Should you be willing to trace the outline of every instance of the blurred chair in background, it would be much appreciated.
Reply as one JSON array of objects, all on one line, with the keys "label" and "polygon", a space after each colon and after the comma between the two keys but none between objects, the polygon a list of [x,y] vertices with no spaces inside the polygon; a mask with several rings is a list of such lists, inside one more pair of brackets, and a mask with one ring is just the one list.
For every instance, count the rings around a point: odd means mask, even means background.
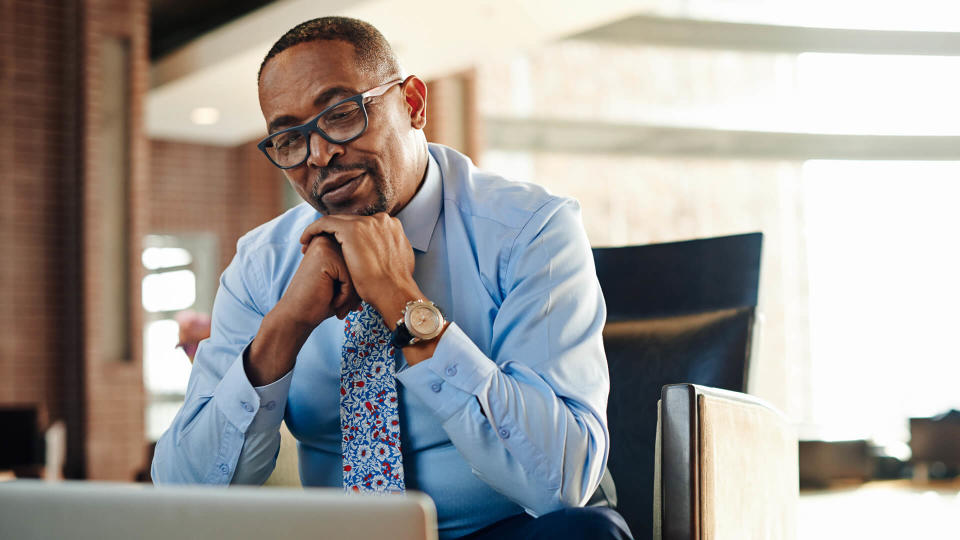
[{"label": "blurred chair in background", "polygon": [[960,473],[960,411],[952,410],[931,418],[910,418],[911,447],[914,479],[919,482],[925,482],[934,478],[948,478],[956,476]]},{"label": "blurred chair in background", "polygon": [[800,483],[806,488],[826,488],[837,483],[850,484],[867,482],[873,475],[873,462],[869,442],[865,440],[831,441],[805,440],[799,442],[799,467]]},{"label": "blurred chair in background", "polygon": [[658,540],[794,540],[797,533],[797,506],[799,497],[797,436],[785,416],[763,401],[748,395],[687,384],[664,386],[660,403],[656,445],[654,538]]},{"label": "blurred chair in background", "polygon": [[36,406],[30,405],[21,406],[6,406],[0,407],[0,462],[0,471],[5,471],[5,477],[32,478],[42,478],[44,471],[45,453],[43,435],[40,430],[39,412]]},{"label": "blurred chair in background", "polygon": [[637,540],[651,539],[653,518],[653,498],[657,405],[662,386],[675,383],[690,383],[736,391],[745,391],[758,295],[762,233],[739,235],[653,245],[593,249],[597,272],[609,311],[603,337],[612,382],[607,414],[612,441],[608,469],[616,483],[616,508],[623,515]]}]

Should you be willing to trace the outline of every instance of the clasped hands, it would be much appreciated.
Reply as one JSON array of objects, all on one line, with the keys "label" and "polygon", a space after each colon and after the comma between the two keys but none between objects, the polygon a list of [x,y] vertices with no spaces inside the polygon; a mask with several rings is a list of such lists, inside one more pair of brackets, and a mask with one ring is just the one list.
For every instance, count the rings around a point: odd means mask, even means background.
[{"label": "clasped hands", "polygon": [[[414,253],[399,221],[383,212],[372,216],[334,215],[321,217],[305,229],[300,239],[304,256],[286,291],[271,311],[266,314],[244,360],[244,369],[253,386],[261,386],[277,380],[292,369],[301,348],[315,328],[325,320],[334,315],[343,318],[364,300],[378,310],[388,328],[393,331],[408,301],[425,297],[413,278]],[[437,346],[437,339],[403,348],[408,365],[414,365],[430,357]]]},{"label": "clasped hands", "polygon": [[391,331],[408,300],[423,297],[422,293],[413,278],[414,253],[399,220],[383,212],[371,216],[339,215],[323,216],[308,226],[300,236],[304,258],[277,306],[295,323],[312,329],[331,316],[343,318],[352,310],[359,308],[362,299],[378,310]]}]

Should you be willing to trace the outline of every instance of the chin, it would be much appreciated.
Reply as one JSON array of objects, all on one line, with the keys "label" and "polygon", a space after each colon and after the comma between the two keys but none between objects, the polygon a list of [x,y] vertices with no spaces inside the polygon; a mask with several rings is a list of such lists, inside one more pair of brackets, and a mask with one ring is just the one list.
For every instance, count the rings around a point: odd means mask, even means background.
[{"label": "chin", "polygon": [[366,203],[360,202],[348,205],[339,205],[335,207],[328,207],[318,197],[313,197],[307,201],[319,212],[324,215],[348,215],[369,216],[386,211],[387,206],[385,201],[377,201]]},{"label": "chin", "polygon": [[363,216],[371,216],[378,213],[387,211],[388,207],[388,202],[386,197],[382,192],[378,192],[376,200],[365,203],[361,203],[354,205],[348,210],[340,213],[348,213]]},{"label": "chin", "polygon": [[374,181],[373,193],[368,193],[364,200],[352,200],[336,206],[329,206],[324,203],[320,195],[316,192],[312,193],[308,202],[323,215],[355,215],[368,216],[387,211],[391,206],[386,187],[383,182],[378,182]]},{"label": "chin", "polygon": [[371,216],[378,213],[386,211],[385,205],[372,204],[365,207],[361,208],[355,212],[356,215],[367,216]]}]

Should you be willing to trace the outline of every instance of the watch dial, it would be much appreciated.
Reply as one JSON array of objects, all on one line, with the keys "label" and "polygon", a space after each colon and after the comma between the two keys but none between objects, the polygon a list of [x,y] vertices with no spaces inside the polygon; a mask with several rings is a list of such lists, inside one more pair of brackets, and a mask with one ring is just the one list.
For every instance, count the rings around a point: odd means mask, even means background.
[{"label": "watch dial", "polygon": [[440,323],[437,314],[431,309],[424,307],[416,307],[410,314],[411,325],[414,332],[424,335],[428,335],[437,329]]}]

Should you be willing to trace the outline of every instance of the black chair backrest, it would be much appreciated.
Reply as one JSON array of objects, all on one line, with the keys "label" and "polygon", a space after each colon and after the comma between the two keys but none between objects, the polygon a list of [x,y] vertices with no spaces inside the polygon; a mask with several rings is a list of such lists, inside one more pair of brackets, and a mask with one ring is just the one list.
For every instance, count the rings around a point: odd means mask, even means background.
[{"label": "black chair backrest", "polygon": [[42,448],[38,425],[38,413],[35,406],[1,406],[0,411],[0,470],[12,470],[20,467],[41,464],[43,460]]},{"label": "black chair backrest", "polygon": [[654,461],[658,398],[664,384],[689,383],[743,392],[747,381],[754,318],[758,295],[762,233],[739,235],[653,245],[593,249],[597,272],[609,311],[603,339],[612,381],[607,417],[612,438],[608,467],[616,484],[617,509],[624,517],[637,540],[649,539],[652,534]]}]

